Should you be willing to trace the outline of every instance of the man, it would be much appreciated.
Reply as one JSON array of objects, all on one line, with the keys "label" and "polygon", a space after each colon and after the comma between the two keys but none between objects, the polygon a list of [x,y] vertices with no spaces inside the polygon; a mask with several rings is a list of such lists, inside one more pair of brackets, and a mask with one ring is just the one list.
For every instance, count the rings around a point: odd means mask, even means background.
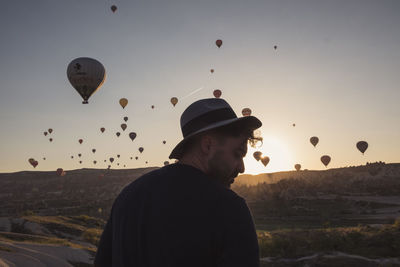
[{"label": "man", "polygon": [[179,159],[178,163],[169,165],[146,174],[134,181],[123,190],[114,202],[110,217],[103,232],[95,259],[95,267],[112,266],[153,267],[207,266],[230,267],[259,267],[259,255],[257,238],[252,218],[244,199],[229,189],[237,174],[245,171],[243,159],[247,152],[247,144],[257,141],[252,132],[261,126],[261,122],[252,116],[238,118],[226,100],[214,98],[199,100],[189,106],[181,115],[181,127],[184,139],[171,151],[170,159]]}]

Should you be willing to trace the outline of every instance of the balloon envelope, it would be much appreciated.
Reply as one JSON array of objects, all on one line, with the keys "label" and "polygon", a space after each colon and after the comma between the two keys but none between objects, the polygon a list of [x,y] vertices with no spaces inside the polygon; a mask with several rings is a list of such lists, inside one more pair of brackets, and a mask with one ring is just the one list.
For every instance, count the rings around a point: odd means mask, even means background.
[{"label": "balloon envelope", "polygon": [[221,41],[223,40],[218,39],[217,41],[216,39],[216,44],[219,49],[221,47],[223,42]]},{"label": "balloon envelope", "polygon": [[141,147],[138,149],[141,154],[144,150],[144,149],[145,148]]},{"label": "balloon envelope", "polygon": [[356,146],[361,153],[364,154],[364,153],[367,149],[368,147],[368,143],[365,141],[361,141],[357,142]]},{"label": "balloon envelope", "polygon": [[265,156],[261,158],[261,162],[262,162],[264,166],[267,166],[268,162],[269,164],[270,158],[267,156]]},{"label": "balloon envelope", "polygon": [[31,158],[27,160],[29,161],[28,162],[35,168],[37,168],[35,167],[39,164],[38,163],[35,159]]},{"label": "balloon envelope", "polygon": [[105,130],[105,129],[103,126],[101,129],[100,127],[100,130],[103,134]]},{"label": "balloon envelope", "polygon": [[109,8],[111,9],[113,13],[115,13],[117,9],[117,6],[115,5],[113,5]]},{"label": "balloon envelope", "polygon": [[127,127],[127,124],[123,123],[122,125],[121,123],[121,127],[124,132]]},{"label": "balloon envelope", "polygon": [[84,100],[82,103],[87,104],[89,99],[94,93],[104,83],[106,75],[104,66],[98,61],[94,59],[85,57],[75,59],[70,62],[67,68],[67,76],[71,84]]},{"label": "balloon envelope", "polygon": [[245,108],[243,109],[242,110],[242,115],[245,116],[250,116],[252,112],[250,108]]},{"label": "balloon envelope", "polygon": [[313,146],[316,147],[317,143],[318,145],[319,139],[319,138],[315,136],[314,136],[310,138],[310,141]]},{"label": "balloon envelope", "polygon": [[83,139],[80,139],[78,140],[81,145],[83,143]]},{"label": "balloon envelope", "polygon": [[53,131],[53,129],[49,128],[48,131],[50,135]]},{"label": "balloon envelope", "polygon": [[330,162],[331,160],[330,156],[326,155],[325,155],[321,157],[321,161],[327,168],[327,166]]},{"label": "balloon envelope", "polygon": [[109,160],[112,164],[114,160],[115,159],[111,157]]},{"label": "balloon envelope", "polygon": [[172,97],[170,101],[173,105],[174,107],[178,102],[178,98],[176,97]]},{"label": "balloon envelope", "polygon": [[126,116],[123,118],[126,123],[128,121],[128,117]]},{"label": "balloon envelope", "polygon": [[44,132],[44,134],[46,137],[48,133],[46,132]]},{"label": "balloon envelope", "polygon": [[118,132],[116,134],[118,138],[120,136],[120,132]]},{"label": "balloon envelope", "polygon": [[220,98],[222,94],[221,90],[217,89],[213,91],[213,93],[214,97],[219,98]]},{"label": "balloon envelope", "polygon": [[120,104],[123,109],[127,106],[128,102],[129,101],[125,98],[121,98],[119,101]]},{"label": "balloon envelope", "polygon": [[262,152],[258,151],[257,151],[253,153],[253,157],[258,161],[261,159]]},{"label": "balloon envelope", "polygon": [[56,171],[57,175],[60,176],[62,175],[63,171],[63,169],[62,168],[58,168]]},{"label": "balloon envelope", "polygon": [[210,72],[213,73],[214,73],[214,69],[210,69]]},{"label": "balloon envelope", "polygon": [[96,151],[96,149],[92,149],[92,152],[95,153]]},{"label": "balloon envelope", "polygon": [[298,172],[301,168],[301,165],[299,164],[295,164],[295,168]]},{"label": "balloon envelope", "polygon": [[137,137],[135,136],[137,136],[135,132],[131,132],[130,134],[129,132],[129,136],[132,141]]}]

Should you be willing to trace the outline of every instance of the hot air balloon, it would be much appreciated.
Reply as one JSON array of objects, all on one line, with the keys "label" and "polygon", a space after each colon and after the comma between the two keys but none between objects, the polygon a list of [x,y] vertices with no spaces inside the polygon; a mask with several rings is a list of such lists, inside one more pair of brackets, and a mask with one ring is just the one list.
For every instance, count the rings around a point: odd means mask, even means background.
[{"label": "hot air balloon", "polygon": [[75,158],[73,157],[75,156],[71,156],[71,159]]},{"label": "hot air balloon", "polygon": [[105,129],[103,126],[101,129],[100,127],[100,130],[103,134],[105,130]]},{"label": "hot air balloon", "polygon": [[223,40],[218,39],[217,41],[216,39],[216,44],[219,49],[221,47],[223,42],[221,41]]},{"label": "hot air balloon", "polygon": [[123,109],[127,106],[128,102],[128,99],[124,98],[121,98],[119,101],[120,104]]},{"label": "hot air balloon", "polygon": [[129,132],[129,136],[132,141],[137,137],[135,136],[137,136],[135,132],[131,132],[130,134]]},{"label": "hot air balloon", "polygon": [[243,108],[242,111],[242,115],[245,116],[250,116],[252,112],[250,108]]},{"label": "hot air balloon", "polygon": [[35,167],[39,164],[38,163],[35,159],[31,158],[27,160],[29,161],[28,162],[35,168],[37,168]]},{"label": "hot air balloon", "polygon": [[217,89],[213,91],[213,93],[214,97],[219,98],[220,98],[220,97],[222,94],[221,90]]},{"label": "hot air balloon", "polygon": [[274,47],[275,51],[277,49],[277,45],[275,45]]},{"label": "hot air balloon", "polygon": [[118,166],[121,164],[117,163],[117,167]]},{"label": "hot air balloon", "polygon": [[120,132],[118,132],[116,134],[118,138],[120,136]]},{"label": "hot air balloon", "polygon": [[165,166],[169,165],[169,161],[164,161],[164,166]]},{"label": "hot air balloon", "polygon": [[106,162],[106,160],[103,161]]},{"label": "hot air balloon", "polygon": [[294,166],[297,172],[298,171],[301,169],[301,165],[299,164],[295,164],[295,166]]},{"label": "hot air balloon", "polygon": [[261,158],[261,161],[265,167],[266,167],[270,160],[271,159],[267,156],[265,156]]},{"label": "hot air balloon", "polygon": [[296,125],[297,124],[293,123],[292,126],[295,127]]},{"label": "hot air balloon", "polygon": [[166,141],[164,139],[163,144],[166,144]]},{"label": "hot air balloon", "polygon": [[67,70],[67,75],[69,80],[71,84],[76,90],[80,94],[84,101],[81,103],[87,104],[89,99],[93,93],[101,87],[105,80],[105,69],[103,65],[98,61],[91,58],[82,57],[72,60],[69,64]]},{"label": "hot air balloon", "polygon": [[58,168],[56,171],[57,175],[60,176],[62,175],[63,171],[63,169],[62,168]]},{"label": "hot air balloon", "polygon": [[327,168],[327,166],[330,162],[331,160],[330,156],[326,155],[325,155],[321,157],[321,161]]},{"label": "hot air balloon", "polygon": [[111,165],[108,165],[108,169],[112,168],[111,167]]},{"label": "hot air balloon", "polygon": [[125,130],[127,127],[128,126],[124,123],[120,125],[122,126],[121,127],[124,132]]},{"label": "hot air balloon", "polygon": [[141,147],[138,149],[141,154],[144,150],[144,149],[145,148]]},{"label": "hot air balloon", "polygon": [[81,145],[83,143],[83,139],[80,139],[78,140]]},{"label": "hot air balloon", "polygon": [[50,135],[53,131],[53,129],[49,128],[48,131],[48,132]]},{"label": "hot air balloon", "polygon": [[174,107],[178,102],[178,98],[176,97],[172,97],[170,101],[173,105]]},{"label": "hot air balloon", "polygon": [[126,123],[128,121],[128,117],[126,116],[123,118]]},{"label": "hot air balloon", "polygon": [[46,132],[44,132],[44,134],[46,137],[48,133]]},{"label": "hot air balloon", "polygon": [[257,151],[253,153],[253,157],[258,161],[261,159],[262,152],[258,151]]},{"label": "hot air balloon", "polygon": [[112,164],[114,160],[115,159],[111,157],[109,160]]},{"label": "hot air balloon", "polygon": [[81,154],[79,152],[78,157],[81,157]]},{"label": "hot air balloon", "polygon": [[126,166],[124,163],[123,167],[125,168]]},{"label": "hot air balloon", "polygon": [[310,141],[313,146],[316,147],[317,143],[318,145],[319,139],[319,138],[315,136],[314,136],[310,138]]},{"label": "hot air balloon", "polygon": [[148,161],[146,161],[145,164],[148,164]]},{"label": "hot air balloon", "polygon": [[134,159],[132,158],[134,157],[130,157],[130,160]]},{"label": "hot air balloon", "polygon": [[79,161],[80,164],[82,164],[82,161]]},{"label": "hot air balloon", "polygon": [[92,152],[95,153],[96,151],[96,149],[92,149]]},{"label": "hot air balloon", "polygon": [[117,158],[120,158],[120,155],[118,153]]},{"label": "hot air balloon", "polygon": [[364,153],[367,149],[368,147],[368,143],[365,141],[361,141],[357,142],[356,146],[361,153],[364,154]]},{"label": "hot air balloon", "polygon": [[112,5],[110,8],[113,13],[115,13],[117,9],[117,6],[116,5]]},{"label": "hot air balloon", "polygon": [[43,156],[43,160],[46,160],[45,156],[44,158]]},{"label": "hot air balloon", "polygon": [[154,105],[152,105],[151,108],[154,109]]},{"label": "hot air balloon", "polygon": [[213,73],[214,73],[214,69],[210,69],[210,72]]},{"label": "hot air balloon", "polygon": [[97,162],[98,161],[94,160],[93,163],[96,164]]},{"label": "hot air balloon", "polygon": [[49,141],[52,142],[54,140],[51,138],[49,138]]},{"label": "hot air balloon", "polygon": [[138,157],[136,155],[135,160],[138,160]]}]

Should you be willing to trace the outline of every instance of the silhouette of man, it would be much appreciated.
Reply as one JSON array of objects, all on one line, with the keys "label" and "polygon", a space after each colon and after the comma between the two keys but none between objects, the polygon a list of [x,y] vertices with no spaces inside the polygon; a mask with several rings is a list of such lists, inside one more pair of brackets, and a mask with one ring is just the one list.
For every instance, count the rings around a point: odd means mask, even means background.
[{"label": "silhouette of man", "polygon": [[261,122],[252,116],[238,118],[228,103],[224,99],[214,98],[196,101],[185,110],[181,117],[181,128],[184,138],[171,152],[170,158],[179,159],[178,163],[168,165],[140,177],[124,188],[114,202],[110,217],[102,234],[95,260],[95,267],[113,266],[152,267],[208,266],[229,267],[259,267],[259,249],[253,220],[245,200],[229,189],[237,175],[245,170],[243,159],[247,152],[247,143],[254,144],[258,139],[253,135],[253,131],[261,126]]}]

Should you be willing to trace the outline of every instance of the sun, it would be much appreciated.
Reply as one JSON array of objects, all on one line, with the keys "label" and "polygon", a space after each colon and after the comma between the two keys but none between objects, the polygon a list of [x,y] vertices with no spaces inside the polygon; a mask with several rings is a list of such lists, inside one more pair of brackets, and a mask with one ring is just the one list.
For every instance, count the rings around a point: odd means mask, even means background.
[{"label": "sun", "polygon": [[[290,162],[293,162],[293,158],[289,148],[286,144],[277,138],[273,136],[263,136],[263,143],[262,147],[258,148],[253,148],[249,146],[247,154],[244,159],[245,169],[245,174],[255,174],[285,171],[293,169],[290,165]],[[267,156],[271,159],[265,168],[261,161],[257,161],[253,156],[254,151],[258,151],[262,152],[262,157]]]}]

